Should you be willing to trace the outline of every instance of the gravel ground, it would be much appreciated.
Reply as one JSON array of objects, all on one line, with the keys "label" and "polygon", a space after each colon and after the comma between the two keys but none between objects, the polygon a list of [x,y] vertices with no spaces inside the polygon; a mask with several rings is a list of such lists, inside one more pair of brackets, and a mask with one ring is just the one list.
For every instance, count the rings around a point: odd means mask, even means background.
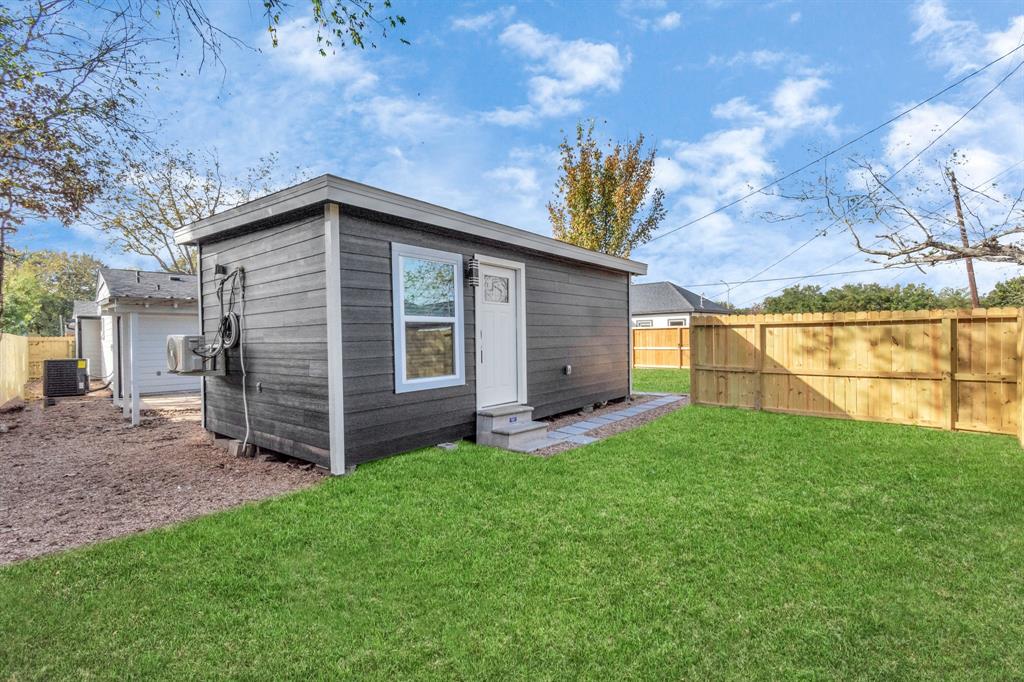
[{"label": "gravel ground", "polygon": [[284,461],[260,454],[255,459],[236,459],[213,445],[201,427],[198,410],[143,411],[143,422],[136,429],[125,423],[110,402],[108,392],[82,397],[58,399],[57,406],[43,409],[41,400],[30,400],[25,411],[0,415],[0,421],[12,429],[0,435],[0,564],[23,559],[157,527],[314,485],[325,472],[294,460]]},{"label": "gravel ground", "polygon": [[[689,396],[684,395],[681,401],[645,412],[586,432],[586,435],[603,439],[638,427],[689,404]],[[550,422],[549,431],[605,414],[620,411],[655,398],[653,395],[636,395],[629,401],[609,404],[590,413],[574,413],[544,420]],[[569,442],[562,442],[528,454],[544,457],[555,455],[582,446]]]}]

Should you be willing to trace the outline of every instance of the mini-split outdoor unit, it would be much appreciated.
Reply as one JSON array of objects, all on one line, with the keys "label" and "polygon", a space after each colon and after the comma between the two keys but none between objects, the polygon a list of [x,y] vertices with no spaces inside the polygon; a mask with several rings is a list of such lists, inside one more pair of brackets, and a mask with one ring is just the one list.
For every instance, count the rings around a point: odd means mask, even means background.
[{"label": "mini-split outdoor unit", "polygon": [[199,374],[204,372],[204,358],[195,352],[206,344],[205,337],[198,335],[170,335],[167,340],[167,366],[169,372],[177,374]]},{"label": "mini-split outdoor unit", "polygon": [[62,397],[84,395],[89,391],[89,380],[86,359],[52,359],[43,361],[43,395],[47,397]]}]

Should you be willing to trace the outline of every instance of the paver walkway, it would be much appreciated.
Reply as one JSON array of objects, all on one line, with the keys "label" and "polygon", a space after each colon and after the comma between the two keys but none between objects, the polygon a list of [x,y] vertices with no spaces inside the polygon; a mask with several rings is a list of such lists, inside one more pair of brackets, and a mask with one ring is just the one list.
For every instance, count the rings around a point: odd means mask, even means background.
[{"label": "paver walkway", "polygon": [[591,431],[616,422],[645,413],[652,410],[686,400],[686,396],[677,394],[663,394],[647,394],[656,395],[654,399],[612,412],[605,412],[598,416],[594,416],[584,421],[577,422],[549,431],[547,437],[551,445],[567,441],[579,445],[585,445],[601,440],[602,436],[586,435]]}]

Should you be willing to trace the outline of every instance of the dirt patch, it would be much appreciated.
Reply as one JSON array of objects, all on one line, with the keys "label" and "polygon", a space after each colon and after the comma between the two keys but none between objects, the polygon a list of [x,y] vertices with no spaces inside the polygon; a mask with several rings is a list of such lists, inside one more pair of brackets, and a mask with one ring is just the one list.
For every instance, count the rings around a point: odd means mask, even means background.
[{"label": "dirt patch", "polygon": [[[688,405],[690,396],[684,395],[680,401],[660,407],[587,431],[585,435],[601,439],[636,428]],[[622,411],[631,406],[654,399],[657,396],[645,395],[633,396],[632,402],[625,401],[607,405],[588,414],[563,415],[549,420],[551,424],[549,431],[607,413]],[[566,441],[528,454],[544,457],[555,455],[582,446]]]},{"label": "dirt patch", "polygon": [[200,423],[198,409],[146,410],[138,428],[126,423],[105,392],[84,397],[58,399],[57,405],[44,409],[41,400],[31,400],[24,411],[0,416],[10,430],[0,435],[0,564],[158,527],[248,502],[307,487],[322,479],[323,471],[298,462],[260,455],[253,459],[236,459],[212,444]]}]

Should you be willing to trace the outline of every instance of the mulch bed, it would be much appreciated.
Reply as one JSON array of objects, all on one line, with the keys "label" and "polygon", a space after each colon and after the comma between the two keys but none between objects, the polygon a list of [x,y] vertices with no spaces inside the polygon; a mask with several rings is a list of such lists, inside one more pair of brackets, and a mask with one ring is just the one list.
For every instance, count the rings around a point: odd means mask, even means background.
[{"label": "mulch bed", "polygon": [[[586,435],[603,439],[638,427],[679,409],[689,404],[689,396],[684,396],[681,401],[614,422],[586,432]],[[589,413],[576,412],[546,419],[550,423],[549,432],[562,427],[608,413],[617,412],[655,398],[650,395],[635,395],[631,400],[615,403],[610,403]],[[566,441],[527,454],[536,456],[547,457],[583,446]]]},{"label": "mulch bed", "polygon": [[326,473],[302,462],[261,455],[251,459],[237,459],[213,444],[201,426],[198,410],[146,410],[141,425],[134,428],[123,420],[105,392],[84,397],[58,399],[57,405],[44,409],[40,400],[31,400],[23,411],[0,415],[0,421],[11,430],[0,434],[0,564],[6,563],[161,526],[253,501],[312,486]]}]

